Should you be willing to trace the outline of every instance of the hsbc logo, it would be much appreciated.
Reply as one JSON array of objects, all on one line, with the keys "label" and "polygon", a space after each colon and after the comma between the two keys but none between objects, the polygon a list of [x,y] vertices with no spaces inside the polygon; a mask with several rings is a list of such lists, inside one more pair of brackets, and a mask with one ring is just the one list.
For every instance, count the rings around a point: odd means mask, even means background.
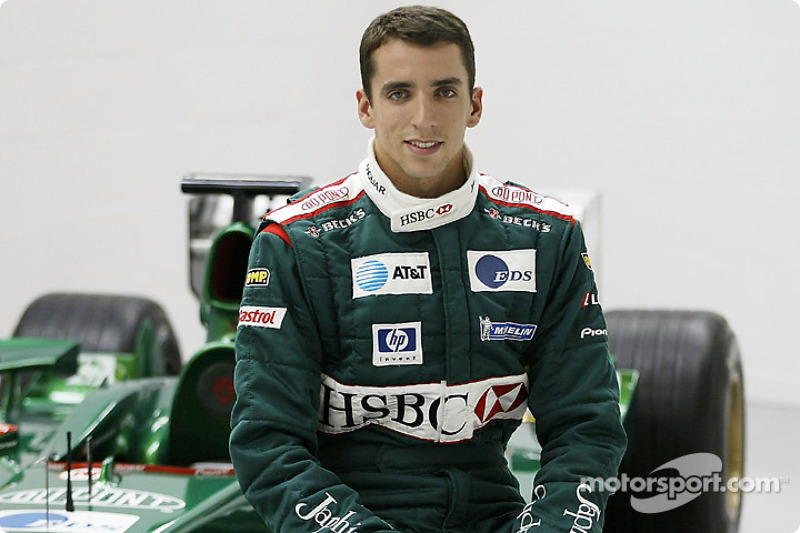
[{"label": "hsbc logo", "polygon": [[511,383],[513,384],[495,385],[488,388],[478,401],[474,410],[480,421],[484,423],[490,421],[496,414],[512,412],[525,404],[528,397],[528,392],[524,383]]},{"label": "hsbc logo", "polygon": [[421,321],[395,324],[373,324],[372,328],[373,334],[373,365],[378,366],[423,364],[423,355],[421,341]]},{"label": "hsbc logo", "polygon": [[536,262],[536,249],[531,249],[506,251],[483,252],[468,250],[467,255],[471,288],[472,292],[501,292],[506,291],[529,292],[536,292],[535,266]]},{"label": "hsbc logo", "polygon": [[495,420],[522,420],[527,405],[528,391],[527,374],[497,377],[474,382],[455,385],[436,383],[373,387],[343,384],[323,373],[320,394],[319,431],[330,434],[339,434],[357,430],[368,425],[377,425],[393,431],[419,439],[434,442],[460,442],[472,438],[474,432]]},{"label": "hsbc logo", "polygon": [[422,210],[413,211],[400,216],[400,223],[401,227],[431,219],[448,214],[452,211],[454,206],[450,203],[446,203],[434,208],[430,208]]}]

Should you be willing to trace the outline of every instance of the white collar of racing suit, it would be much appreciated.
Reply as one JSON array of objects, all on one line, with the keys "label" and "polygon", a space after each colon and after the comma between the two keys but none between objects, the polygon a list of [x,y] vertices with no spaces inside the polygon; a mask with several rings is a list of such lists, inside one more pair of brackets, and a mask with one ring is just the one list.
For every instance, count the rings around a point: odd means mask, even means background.
[{"label": "white collar of racing suit", "polygon": [[401,192],[396,188],[378,165],[374,152],[374,137],[369,141],[367,158],[360,164],[358,175],[363,181],[362,185],[370,198],[384,215],[390,218],[392,232],[408,232],[420,230],[429,230],[463,218],[471,212],[474,206],[478,190],[476,173],[474,169],[473,156],[470,150],[464,145],[464,165],[468,178],[461,187],[437,198],[420,198]]}]

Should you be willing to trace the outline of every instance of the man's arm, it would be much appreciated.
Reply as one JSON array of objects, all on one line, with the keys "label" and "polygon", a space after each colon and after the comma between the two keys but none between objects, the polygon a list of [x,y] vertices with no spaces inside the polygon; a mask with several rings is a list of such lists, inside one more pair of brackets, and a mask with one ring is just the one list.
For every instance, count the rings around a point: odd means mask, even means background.
[{"label": "man's arm", "polygon": [[317,429],[322,350],[312,314],[302,290],[291,244],[280,226],[274,224],[262,230],[256,237],[250,256],[249,269],[260,272],[244,291],[236,343],[237,361],[234,380],[238,398],[232,413],[231,456],[244,495],[268,525],[276,531],[311,532],[323,530],[348,531],[355,527],[360,533],[389,532],[391,526],[358,504],[358,494],[340,481],[336,475],[320,466],[315,456],[317,448]]},{"label": "man's arm", "polygon": [[529,372],[530,386],[529,407],[536,420],[537,436],[542,446],[541,469],[535,477],[533,499],[518,518],[516,531],[556,532],[581,531],[601,532],[608,493],[600,492],[599,487],[581,482],[587,478],[616,478],[619,464],[626,447],[626,437],[620,420],[619,407],[619,388],[614,367],[609,358],[606,325],[597,297],[597,290],[579,223],[576,222],[564,236],[555,268],[554,278],[532,350]]}]

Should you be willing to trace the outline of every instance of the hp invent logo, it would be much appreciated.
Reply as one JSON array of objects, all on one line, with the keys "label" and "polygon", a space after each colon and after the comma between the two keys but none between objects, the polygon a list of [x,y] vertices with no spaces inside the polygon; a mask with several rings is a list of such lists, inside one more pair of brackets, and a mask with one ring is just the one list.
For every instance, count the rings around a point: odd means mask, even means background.
[{"label": "hp invent logo", "polygon": [[363,291],[373,292],[382,288],[388,280],[389,275],[387,267],[381,262],[376,260],[367,260],[358,269],[356,276],[356,283]]},{"label": "hp invent logo", "polygon": [[385,339],[384,339],[386,347],[390,352],[400,352],[407,348],[409,344],[409,335],[401,329],[394,329],[386,332]]}]

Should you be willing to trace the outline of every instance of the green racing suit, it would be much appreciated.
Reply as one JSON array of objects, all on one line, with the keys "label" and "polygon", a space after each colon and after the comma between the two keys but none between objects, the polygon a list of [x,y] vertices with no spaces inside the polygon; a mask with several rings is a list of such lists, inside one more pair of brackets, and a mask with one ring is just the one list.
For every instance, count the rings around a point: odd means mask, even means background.
[{"label": "green racing suit", "polygon": [[[232,415],[231,456],[245,496],[273,531],[350,533],[405,532],[521,533],[601,531],[606,494],[583,482],[585,478],[614,478],[627,441],[619,418],[617,378],[608,353],[606,328],[580,226],[565,205],[520,186],[474,172],[471,152],[465,148],[466,183],[458,189],[433,200],[401,194],[382,172],[371,149],[355,174],[304,194],[266,215],[253,244],[239,319],[235,383],[237,399]],[[542,454],[532,493],[524,500],[503,452],[528,408],[534,417]]]}]

